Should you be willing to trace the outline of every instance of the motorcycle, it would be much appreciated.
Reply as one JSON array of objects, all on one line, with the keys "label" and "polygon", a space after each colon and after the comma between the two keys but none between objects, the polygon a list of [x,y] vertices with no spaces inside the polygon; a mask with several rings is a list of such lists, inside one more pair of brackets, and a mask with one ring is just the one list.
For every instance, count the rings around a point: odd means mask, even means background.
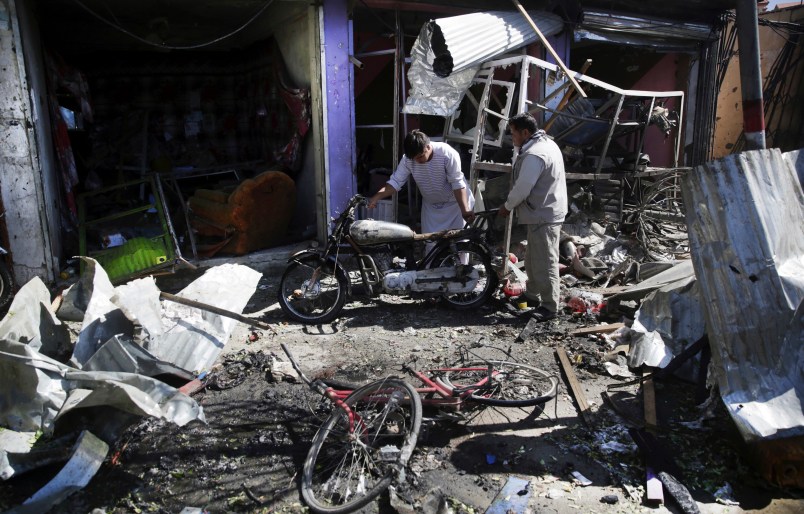
[{"label": "motorcycle", "polygon": [[[355,284],[361,284],[369,297],[376,298],[381,294],[427,298],[441,298],[455,309],[471,309],[481,306],[493,295],[498,283],[498,276],[492,265],[493,254],[487,241],[487,233],[497,210],[476,213],[474,220],[464,228],[420,235],[406,225],[368,219],[356,221],[355,210],[368,202],[363,196],[355,195],[334,222],[333,229],[324,248],[304,250],[291,256],[280,281],[278,299],[281,308],[288,317],[298,322],[314,324],[329,322],[338,316],[348,296],[353,294]],[[430,242],[422,258],[416,260],[416,246]]]}]

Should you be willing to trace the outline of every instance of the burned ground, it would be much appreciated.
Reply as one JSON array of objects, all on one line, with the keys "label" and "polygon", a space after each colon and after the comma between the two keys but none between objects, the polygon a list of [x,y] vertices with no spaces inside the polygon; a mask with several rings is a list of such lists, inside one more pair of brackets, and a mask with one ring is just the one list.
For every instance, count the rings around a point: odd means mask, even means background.
[{"label": "burned ground", "polygon": [[[215,512],[304,512],[297,483],[312,436],[326,414],[326,405],[302,383],[274,380],[269,371],[272,356],[284,358],[278,343],[286,342],[308,374],[358,383],[389,375],[402,375],[401,363],[413,363],[419,369],[455,362],[463,355],[523,361],[561,377],[558,398],[541,409],[485,409],[466,412],[464,420],[451,422],[426,420],[404,482],[365,512],[439,512],[438,505],[446,504],[456,512],[484,512],[512,475],[529,481],[529,508],[534,512],[627,512],[645,510],[645,462],[630,432],[645,424],[639,384],[623,385],[627,380],[608,375],[602,357],[611,349],[598,337],[570,335],[571,331],[599,320],[567,315],[539,326],[525,341],[516,341],[526,323],[498,298],[479,311],[457,311],[419,301],[390,298],[372,302],[351,302],[333,325],[307,326],[286,323],[275,303],[276,281],[265,278],[245,313],[273,324],[278,334],[239,326],[205,387],[193,395],[205,410],[207,423],[194,422],[184,427],[150,419],[138,420],[119,436],[102,468],[89,484],[56,507],[53,512],[179,512],[187,506]],[[717,401],[707,412],[696,406],[697,386],[674,378],[655,382],[659,428],[653,432],[638,431],[654,443],[652,455],[686,485],[704,512],[799,512],[802,505],[795,492],[775,490],[758,477],[730,420]],[[48,481],[59,468],[48,468],[0,483],[0,508],[17,505]],[[591,428],[581,419],[555,355],[556,348],[565,348],[593,414]],[[717,504],[714,493],[729,484],[740,507]],[[665,506],[649,506],[656,512],[681,512],[665,492]],[[592,483],[584,488],[571,474],[575,470]],[[614,403],[604,403],[602,393],[606,391]],[[425,417],[434,419],[439,413],[426,410]]]}]

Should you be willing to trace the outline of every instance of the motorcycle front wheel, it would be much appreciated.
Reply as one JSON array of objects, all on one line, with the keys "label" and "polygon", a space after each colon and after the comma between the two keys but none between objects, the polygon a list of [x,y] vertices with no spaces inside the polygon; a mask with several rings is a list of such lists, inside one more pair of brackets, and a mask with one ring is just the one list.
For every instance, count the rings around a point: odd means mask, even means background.
[{"label": "motorcycle front wheel", "polygon": [[294,261],[290,263],[283,274],[279,285],[278,300],[281,308],[288,317],[299,322],[309,324],[327,323],[337,317],[344,305],[348,288],[347,278],[339,268],[334,269],[319,258],[313,257],[298,261]]},{"label": "motorcycle front wheel", "polygon": [[455,244],[455,251],[449,247],[445,247],[436,257],[432,267],[456,266],[461,264],[469,265],[478,271],[480,278],[472,291],[467,293],[445,294],[443,297],[446,302],[453,307],[460,310],[476,308],[486,303],[493,294],[498,284],[498,278],[496,272],[492,267],[490,254],[481,245],[468,241],[462,241]]}]

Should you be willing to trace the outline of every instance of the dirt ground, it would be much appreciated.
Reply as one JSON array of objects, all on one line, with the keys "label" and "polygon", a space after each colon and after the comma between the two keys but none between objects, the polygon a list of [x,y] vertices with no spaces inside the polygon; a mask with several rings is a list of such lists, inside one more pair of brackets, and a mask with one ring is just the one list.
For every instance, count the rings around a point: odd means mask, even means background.
[{"label": "dirt ground", "polygon": [[[609,376],[600,359],[609,349],[598,338],[572,336],[570,331],[599,321],[566,315],[544,324],[523,341],[516,341],[526,322],[498,297],[478,311],[456,311],[439,304],[389,297],[371,301],[351,301],[333,324],[309,327],[286,321],[276,301],[278,274],[264,277],[244,314],[274,325],[277,335],[239,323],[208,385],[193,395],[205,410],[207,423],[192,423],[182,428],[152,419],[139,420],[124,432],[92,482],[57,506],[52,512],[88,513],[271,512],[305,512],[298,488],[299,475],[312,436],[326,415],[326,405],[302,383],[273,380],[268,370],[272,354],[284,359],[279,343],[286,342],[308,374],[358,382],[401,373],[402,363],[414,363],[417,369],[453,363],[463,355],[523,361],[561,377],[558,397],[541,409],[486,409],[466,412],[462,421],[433,421],[438,412],[425,411],[426,420],[404,482],[362,512],[480,513],[486,511],[511,476],[528,481],[528,487],[520,491],[530,512],[549,513],[682,512],[665,491],[664,505],[645,501],[645,463],[628,430],[644,418],[638,384],[612,388],[626,380]],[[773,488],[757,475],[733,426],[722,408],[716,406],[707,417],[692,401],[698,392],[695,385],[673,379],[656,382],[659,428],[654,432],[658,454],[686,485],[703,513],[761,512],[770,514],[804,512],[801,492]],[[52,478],[58,467],[20,476],[0,484],[0,511],[17,505]],[[567,352],[592,413],[590,427],[581,419],[555,355],[559,347]],[[716,490],[730,485],[735,506],[715,501]],[[592,483],[584,487],[571,474],[576,471]],[[618,412],[602,399],[607,390]]]}]

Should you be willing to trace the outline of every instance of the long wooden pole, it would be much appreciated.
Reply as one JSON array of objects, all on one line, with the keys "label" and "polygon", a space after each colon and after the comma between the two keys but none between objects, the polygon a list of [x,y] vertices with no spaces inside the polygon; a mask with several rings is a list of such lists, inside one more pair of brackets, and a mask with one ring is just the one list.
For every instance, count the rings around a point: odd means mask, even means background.
[{"label": "long wooden pole", "polygon": [[587,97],[586,93],[583,90],[578,82],[576,81],[571,72],[566,66],[529,15],[518,0],[512,0],[512,1],[529,23],[545,47],[555,60],[558,65],[563,71],[572,85],[583,98]]},{"label": "long wooden pole", "polygon": [[173,302],[211,312],[223,316],[231,318],[244,323],[264,330],[268,330],[275,334],[275,330],[270,324],[253,319],[234,312],[230,311],[211,305],[181,297],[165,292],[160,292],[160,297]]},{"label": "long wooden pole", "polygon": [[[544,130],[547,132],[552,125],[559,116],[559,112],[563,110],[569,102],[573,95],[573,90],[568,90],[570,91],[566,91],[564,95],[560,101],[553,116],[548,121],[544,126]],[[588,69],[591,65],[592,61],[591,59],[587,59],[579,72],[584,75]]]}]

